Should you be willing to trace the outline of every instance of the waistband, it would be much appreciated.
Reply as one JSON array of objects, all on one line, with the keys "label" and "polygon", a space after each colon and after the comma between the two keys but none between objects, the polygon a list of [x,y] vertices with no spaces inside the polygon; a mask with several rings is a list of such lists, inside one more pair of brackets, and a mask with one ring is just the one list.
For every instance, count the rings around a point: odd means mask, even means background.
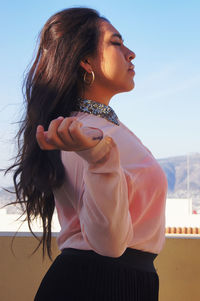
[{"label": "waistband", "polygon": [[92,250],[83,250],[71,248],[65,248],[64,250],[63,248],[61,255],[77,256],[75,258],[76,263],[78,261],[84,262],[87,261],[98,262],[101,264],[105,264],[107,263],[115,266],[116,267],[123,267],[132,268],[137,270],[141,270],[149,272],[156,272],[154,265],[154,261],[157,256],[158,255],[152,253],[130,248],[127,248],[125,252],[119,257],[115,258],[101,255],[97,253]]}]

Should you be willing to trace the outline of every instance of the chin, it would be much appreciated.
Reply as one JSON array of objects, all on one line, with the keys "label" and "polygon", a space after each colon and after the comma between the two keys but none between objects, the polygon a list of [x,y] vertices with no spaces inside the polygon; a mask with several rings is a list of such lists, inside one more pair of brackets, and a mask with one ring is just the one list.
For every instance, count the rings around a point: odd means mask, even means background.
[{"label": "chin", "polygon": [[127,88],[126,92],[127,90],[127,92],[133,90],[135,86],[135,83],[133,81]]},{"label": "chin", "polygon": [[134,89],[135,85],[134,81],[126,83],[126,85],[121,85],[121,88],[120,86],[119,84],[116,88],[115,86],[115,94],[120,93],[128,92]]}]

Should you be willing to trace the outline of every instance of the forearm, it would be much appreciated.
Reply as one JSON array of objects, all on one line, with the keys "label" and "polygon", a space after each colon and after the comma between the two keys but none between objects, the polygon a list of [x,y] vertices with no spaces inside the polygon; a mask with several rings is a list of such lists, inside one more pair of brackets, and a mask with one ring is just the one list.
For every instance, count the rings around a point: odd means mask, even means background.
[{"label": "forearm", "polygon": [[94,250],[101,254],[114,257],[118,257],[123,254],[127,246],[128,241],[132,236],[132,227],[131,218],[129,213],[128,190],[124,172],[120,165],[119,153],[117,147],[112,139],[106,136],[103,141],[99,143],[98,147],[82,152],[77,152],[81,157],[85,159],[85,163],[84,180],[85,188],[82,200],[79,209],[79,213],[81,226],[84,237]]}]

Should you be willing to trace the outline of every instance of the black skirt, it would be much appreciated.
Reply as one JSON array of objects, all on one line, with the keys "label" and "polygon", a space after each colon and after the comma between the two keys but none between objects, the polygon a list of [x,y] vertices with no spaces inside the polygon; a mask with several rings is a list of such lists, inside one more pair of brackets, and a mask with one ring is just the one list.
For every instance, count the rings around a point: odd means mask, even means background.
[{"label": "black skirt", "polygon": [[121,257],[115,258],[100,255],[92,251],[72,249],[73,248],[63,249],[61,254],[57,257],[43,279],[36,295],[34,301],[46,301],[50,300],[55,301],[158,301],[159,280],[153,262],[157,255],[150,253],[128,248]]}]

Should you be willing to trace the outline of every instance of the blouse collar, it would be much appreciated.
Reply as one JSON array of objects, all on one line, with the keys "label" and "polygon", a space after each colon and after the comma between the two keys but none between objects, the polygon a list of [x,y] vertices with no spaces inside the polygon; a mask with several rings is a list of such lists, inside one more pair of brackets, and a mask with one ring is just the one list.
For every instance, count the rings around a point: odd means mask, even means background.
[{"label": "blouse collar", "polygon": [[96,102],[92,100],[85,99],[79,98],[78,101],[77,106],[77,110],[83,112],[84,112],[98,116],[104,118],[113,123],[119,126],[119,120],[115,112],[114,111],[111,107],[101,103]]}]

